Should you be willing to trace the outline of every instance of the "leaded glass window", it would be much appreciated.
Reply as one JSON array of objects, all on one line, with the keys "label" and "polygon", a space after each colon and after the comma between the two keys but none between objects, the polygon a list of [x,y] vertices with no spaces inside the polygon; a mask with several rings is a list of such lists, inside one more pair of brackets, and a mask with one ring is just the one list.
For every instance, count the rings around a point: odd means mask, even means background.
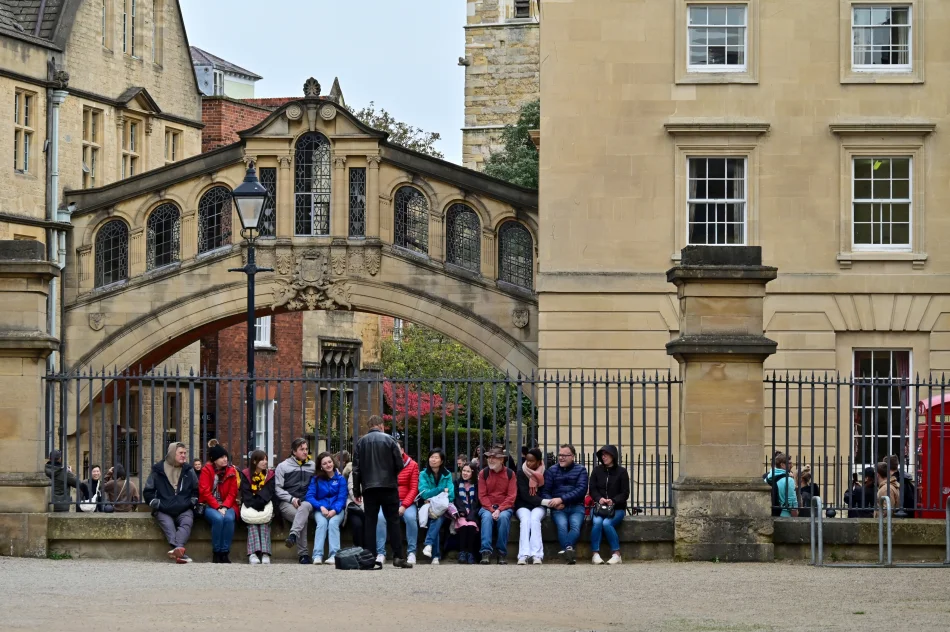
[{"label": "leaded glass window", "polygon": [[308,133],[301,137],[296,144],[295,157],[295,235],[330,235],[331,165],[329,140],[320,133]]},{"label": "leaded glass window", "polygon": [[207,252],[229,244],[231,239],[232,199],[230,190],[222,185],[211,189],[203,195],[199,202],[198,211],[198,253]]},{"label": "leaded glass window", "polygon": [[102,287],[128,278],[128,257],[129,235],[128,227],[120,220],[116,219],[108,222],[97,232],[95,243],[95,287]]},{"label": "leaded glass window", "polygon": [[262,185],[267,191],[267,196],[263,205],[262,214],[259,224],[259,237],[274,237],[276,234],[276,211],[277,189],[277,169],[272,167],[268,168],[259,168],[259,178]]},{"label": "leaded glass window", "polygon": [[147,270],[152,270],[179,261],[180,227],[180,212],[176,205],[169,203],[164,203],[151,212],[147,221],[146,241],[147,249]]},{"label": "leaded glass window", "polygon": [[499,231],[499,279],[530,290],[533,286],[533,240],[529,231],[521,224],[511,221],[502,225]]},{"label": "leaded glass window", "polygon": [[349,171],[349,210],[348,233],[349,237],[365,237],[366,210],[366,168],[351,168]]},{"label": "leaded glass window", "polygon": [[423,254],[428,254],[428,237],[429,209],[427,200],[417,189],[410,187],[402,187],[395,194],[394,202],[395,214],[394,212],[395,245]]},{"label": "leaded glass window", "polygon": [[446,216],[447,225],[446,236],[446,261],[477,273],[480,272],[480,253],[481,229],[479,217],[472,208],[464,204],[457,203],[452,205],[448,210]]}]

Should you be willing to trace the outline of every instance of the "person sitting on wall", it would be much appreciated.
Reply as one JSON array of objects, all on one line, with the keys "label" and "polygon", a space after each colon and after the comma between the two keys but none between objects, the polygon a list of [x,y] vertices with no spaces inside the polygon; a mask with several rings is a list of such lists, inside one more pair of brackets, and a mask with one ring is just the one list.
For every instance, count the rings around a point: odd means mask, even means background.
[{"label": "person sitting on wall", "polygon": [[881,507],[880,498],[889,497],[892,512],[896,512],[900,505],[900,490],[898,480],[890,473],[888,462],[879,462],[876,466],[875,471],[878,488],[874,513],[875,518],[879,517],[882,510]]},{"label": "person sitting on wall", "polygon": [[[267,454],[261,450],[254,450],[249,459],[250,467],[243,470],[240,483],[240,514],[247,527],[247,552],[249,565],[271,564],[271,526],[275,496],[275,487],[274,472],[268,469]],[[262,516],[263,522],[257,521],[253,523],[249,522],[252,512]],[[266,520],[266,512],[270,512],[271,520]]]},{"label": "person sitting on wall", "polygon": [[229,453],[215,440],[211,440],[209,444],[208,461],[201,470],[199,478],[199,503],[204,506],[203,515],[211,527],[213,556],[212,563],[231,563],[229,555],[235,529],[237,501],[239,488],[239,476],[236,468],[229,464]]},{"label": "person sitting on wall", "polygon": [[137,510],[137,505],[140,501],[139,491],[134,482],[128,479],[124,466],[120,463],[108,470],[103,487],[106,502],[112,506],[114,512],[133,512]]},{"label": "person sitting on wall", "polygon": [[[481,542],[481,564],[490,564],[492,555],[496,555],[497,564],[506,565],[508,533],[517,495],[517,485],[514,472],[505,465],[509,455],[502,446],[496,446],[486,453],[488,465],[479,475],[478,488],[478,496],[481,507],[478,514],[480,522]],[[492,542],[492,534],[497,528],[497,535],[493,549]]]},{"label": "person sitting on wall", "polygon": [[[600,555],[601,536],[605,535],[611,550],[611,556],[607,563],[613,565],[621,563],[620,544],[617,527],[624,519],[627,502],[630,494],[630,479],[627,470],[619,464],[619,457],[617,448],[611,444],[601,448],[596,454],[600,462],[594,469],[590,477],[590,495],[594,503],[593,527],[591,534],[592,564],[597,565],[605,563]],[[599,515],[602,507],[613,508],[613,516]]]},{"label": "person sitting on wall", "polygon": [[84,483],[79,483],[70,466],[62,464],[62,451],[53,449],[45,466],[45,474],[51,480],[53,509],[54,512],[68,512],[72,501],[68,488],[78,489],[80,497],[89,493]]},{"label": "person sitting on wall", "polygon": [[307,541],[307,532],[308,524],[313,508],[305,499],[309,484],[315,472],[315,464],[309,457],[309,445],[305,438],[296,438],[291,445],[292,450],[290,457],[278,465],[275,472],[275,489],[278,500],[280,512],[284,519],[292,523],[290,533],[284,543],[289,549],[296,545],[299,564],[312,564]]},{"label": "person sitting on wall", "polygon": [[313,508],[313,514],[317,526],[315,534],[312,564],[317,565],[324,563],[324,547],[329,531],[329,551],[326,564],[334,565],[336,553],[340,550],[340,526],[344,518],[348,489],[347,482],[337,470],[335,461],[330,452],[323,452],[316,458],[319,468],[309,483],[305,499]]},{"label": "person sitting on wall", "polygon": [[563,556],[568,565],[576,564],[575,546],[579,538],[585,514],[584,500],[588,490],[588,473],[583,466],[575,462],[576,452],[574,446],[566,444],[559,447],[558,464],[545,472],[545,482],[542,494],[542,505],[551,509],[552,519],[556,526],[561,549],[558,554]]},{"label": "person sitting on wall", "polygon": [[518,565],[530,563],[538,565],[542,564],[544,555],[541,528],[541,523],[547,512],[546,508],[542,505],[542,494],[546,469],[541,450],[536,447],[525,450],[523,464],[516,473],[517,485],[516,514],[519,520],[520,534],[518,557]]},{"label": "person sitting on wall", "polygon": [[191,558],[185,554],[185,546],[190,536],[194,518],[194,509],[197,503],[198,479],[193,467],[188,461],[188,450],[184,443],[176,442],[170,445],[165,459],[153,465],[142,494],[152,510],[153,515],[172,549],[168,551],[168,556],[177,563],[182,564],[191,563]]},{"label": "person sitting on wall", "polygon": [[[445,492],[450,503],[454,501],[455,485],[452,480],[451,471],[445,466],[446,454],[441,448],[435,448],[430,453],[427,467],[420,473],[418,482],[419,496],[423,501],[427,501]],[[423,556],[431,558],[431,565],[438,565],[441,556],[440,539],[441,526],[447,517],[447,512],[435,517],[429,516],[426,537],[424,543]],[[426,504],[422,508],[427,511]]]},{"label": "person sitting on wall", "polygon": [[479,527],[478,517],[480,506],[478,499],[478,490],[477,473],[467,460],[461,467],[460,477],[456,484],[454,502],[457,512],[454,522],[455,530],[459,537],[459,549],[458,564],[475,564],[480,542],[478,531]]}]

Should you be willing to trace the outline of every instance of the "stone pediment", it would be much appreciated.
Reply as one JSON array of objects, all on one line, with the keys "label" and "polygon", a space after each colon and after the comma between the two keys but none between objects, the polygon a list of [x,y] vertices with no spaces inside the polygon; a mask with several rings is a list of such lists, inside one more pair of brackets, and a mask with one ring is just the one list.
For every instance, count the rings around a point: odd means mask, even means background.
[{"label": "stone pediment", "polygon": [[117,104],[122,107],[139,110],[151,114],[160,114],[162,111],[155,100],[144,87],[130,87],[116,98]]}]

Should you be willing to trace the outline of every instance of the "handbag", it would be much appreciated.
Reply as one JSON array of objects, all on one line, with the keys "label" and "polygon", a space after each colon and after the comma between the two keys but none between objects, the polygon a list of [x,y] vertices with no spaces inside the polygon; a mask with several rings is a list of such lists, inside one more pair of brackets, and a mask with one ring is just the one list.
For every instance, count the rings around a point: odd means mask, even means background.
[{"label": "handbag", "polygon": [[81,512],[95,512],[97,507],[100,496],[100,489],[97,489],[96,493],[87,501],[79,503],[79,508]]},{"label": "handbag", "polygon": [[442,491],[437,495],[429,499],[429,506],[428,511],[430,519],[436,519],[442,516],[448,509],[450,502],[446,491]]},{"label": "handbag", "polygon": [[616,513],[616,506],[612,504],[600,503],[594,504],[593,514],[598,517],[609,520],[614,518]]},{"label": "handbag", "polygon": [[274,509],[272,502],[268,502],[263,510],[259,511],[245,505],[241,508],[241,518],[244,523],[254,525],[267,524],[273,519]]}]

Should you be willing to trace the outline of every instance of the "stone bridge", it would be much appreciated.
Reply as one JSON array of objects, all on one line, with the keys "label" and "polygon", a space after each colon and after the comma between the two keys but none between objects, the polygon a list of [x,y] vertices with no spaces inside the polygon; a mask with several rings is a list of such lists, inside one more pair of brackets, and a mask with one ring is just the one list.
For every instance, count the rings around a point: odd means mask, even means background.
[{"label": "stone bridge", "polygon": [[257,264],[275,269],[257,277],[256,304],[258,316],[280,310],[349,309],[394,316],[430,327],[465,344],[500,369],[512,373],[537,369],[537,299],[534,291],[538,226],[536,193],[392,144],[386,134],[367,127],[331,99],[309,96],[281,107],[259,125],[243,133],[237,143],[100,188],[66,193],[74,228],[64,279],[65,364],[68,370],[109,367],[149,367],[207,333],[246,319],[246,276],[227,270],[241,266],[246,253],[229,193],[243,179],[248,162],[253,162],[270,194],[264,212],[262,236],[257,241]]}]

